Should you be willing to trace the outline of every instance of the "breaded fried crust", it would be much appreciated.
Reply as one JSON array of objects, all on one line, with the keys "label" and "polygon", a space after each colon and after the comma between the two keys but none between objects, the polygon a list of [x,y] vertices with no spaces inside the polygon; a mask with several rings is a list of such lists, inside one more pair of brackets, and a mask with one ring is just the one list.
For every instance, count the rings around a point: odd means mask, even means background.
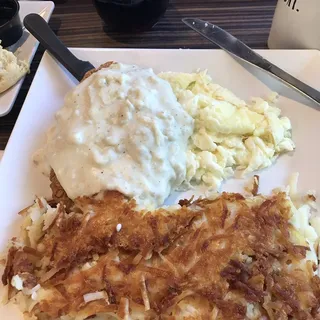
[{"label": "breaded fried crust", "polygon": [[107,68],[111,66],[114,62],[113,61],[109,61],[99,66],[98,68],[94,69],[91,70],[87,72],[83,78],[83,80],[82,81],[86,79],[96,72],[104,68]]}]

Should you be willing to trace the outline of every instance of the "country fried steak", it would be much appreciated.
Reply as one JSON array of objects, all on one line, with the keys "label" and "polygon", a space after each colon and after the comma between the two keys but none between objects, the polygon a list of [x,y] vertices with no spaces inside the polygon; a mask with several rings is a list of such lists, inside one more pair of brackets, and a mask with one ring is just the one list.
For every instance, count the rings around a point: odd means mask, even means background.
[{"label": "country fried steak", "polygon": [[14,240],[8,255],[6,269],[1,281],[8,286],[9,296],[23,296],[26,301],[25,316],[34,319],[88,319],[99,315],[104,319],[279,319],[320,319],[320,280],[315,272],[317,267],[315,262],[307,259],[311,247],[293,240],[292,233],[297,232],[291,223],[293,204],[286,193],[280,192],[269,197],[257,196],[246,198],[239,194],[224,193],[213,199],[183,200],[179,206],[148,211],[137,211],[134,200],[129,200],[117,192],[106,192],[90,198],[84,197],[76,199],[69,210],[59,202],[54,209],[43,199],[37,199],[34,205],[21,212],[25,220],[22,246]]}]

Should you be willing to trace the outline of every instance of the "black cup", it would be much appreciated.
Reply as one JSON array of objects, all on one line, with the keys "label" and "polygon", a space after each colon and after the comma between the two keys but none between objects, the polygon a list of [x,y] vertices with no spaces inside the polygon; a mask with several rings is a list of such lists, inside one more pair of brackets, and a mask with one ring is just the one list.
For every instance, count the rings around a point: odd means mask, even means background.
[{"label": "black cup", "polygon": [[99,15],[105,23],[108,30],[131,31],[131,32],[140,31],[151,29],[164,14],[169,4],[169,0],[93,0],[95,6]]},{"label": "black cup", "polygon": [[19,12],[20,6],[17,0],[0,0],[0,38],[2,47],[7,47],[17,42],[21,38],[23,31],[21,21],[19,16]]}]

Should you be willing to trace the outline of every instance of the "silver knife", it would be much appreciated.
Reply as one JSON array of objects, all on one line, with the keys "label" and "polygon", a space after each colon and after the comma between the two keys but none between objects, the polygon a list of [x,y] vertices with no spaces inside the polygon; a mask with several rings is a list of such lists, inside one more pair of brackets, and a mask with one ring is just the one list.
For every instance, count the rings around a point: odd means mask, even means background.
[{"label": "silver knife", "polygon": [[273,64],[254,51],[238,39],[219,27],[208,22],[194,18],[186,18],[181,20],[188,26],[206,38],[231,54],[236,56],[247,62],[248,62],[270,73],[284,83],[318,104],[320,107],[320,92],[299,80]]}]

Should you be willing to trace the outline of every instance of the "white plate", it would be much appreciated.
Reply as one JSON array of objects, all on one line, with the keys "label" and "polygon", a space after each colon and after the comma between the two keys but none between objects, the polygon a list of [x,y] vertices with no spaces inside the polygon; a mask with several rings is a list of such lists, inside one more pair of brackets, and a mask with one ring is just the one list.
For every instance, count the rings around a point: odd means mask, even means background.
[{"label": "white plate", "polygon": [[[300,102],[309,102],[258,70],[253,70],[256,75],[251,74],[252,69],[246,69],[223,51],[217,50],[172,50],[86,49],[73,49],[73,51],[79,58],[89,60],[96,66],[109,60],[154,67],[155,72],[166,71],[173,71],[192,72],[199,68],[206,69],[216,82],[230,89],[245,100],[253,96],[267,96],[270,92],[270,88],[285,95],[289,94],[291,98],[281,97],[279,102],[284,114],[291,118],[293,129],[293,138],[297,147],[296,152],[280,157],[274,166],[259,173],[261,178],[261,192],[268,192],[275,187],[286,184],[290,175],[295,172],[300,172],[300,188],[306,191],[310,189],[320,191],[320,168],[319,164],[320,154],[317,141],[319,135],[320,111]],[[45,132],[52,122],[55,113],[63,103],[64,96],[76,83],[73,77],[60,67],[50,55],[46,53],[41,62],[2,159],[0,169],[0,249],[4,248],[9,237],[14,234],[17,224],[17,212],[26,206],[31,204],[35,194],[40,195],[49,194],[49,183],[32,165],[32,155],[43,143],[45,139]],[[319,90],[320,86],[320,51],[281,51],[263,50],[259,53],[286,70]],[[13,320],[22,319],[21,315],[12,306],[0,307],[0,319]],[[231,179],[223,185],[223,189],[229,191],[242,191],[244,180]]]},{"label": "white plate", "polygon": [[[19,59],[27,61],[31,64],[33,58],[37,49],[39,43],[34,37],[30,35],[28,31],[25,29],[22,36],[18,42],[10,47],[9,46],[9,50],[15,53]],[[20,1],[20,18],[22,22],[25,16],[31,13],[37,13],[41,15],[46,21],[48,21],[53,11],[54,7],[54,3],[51,1]],[[8,90],[0,95],[0,116],[6,115],[11,109],[14,103],[23,82],[24,78],[18,82],[18,83]]]}]

